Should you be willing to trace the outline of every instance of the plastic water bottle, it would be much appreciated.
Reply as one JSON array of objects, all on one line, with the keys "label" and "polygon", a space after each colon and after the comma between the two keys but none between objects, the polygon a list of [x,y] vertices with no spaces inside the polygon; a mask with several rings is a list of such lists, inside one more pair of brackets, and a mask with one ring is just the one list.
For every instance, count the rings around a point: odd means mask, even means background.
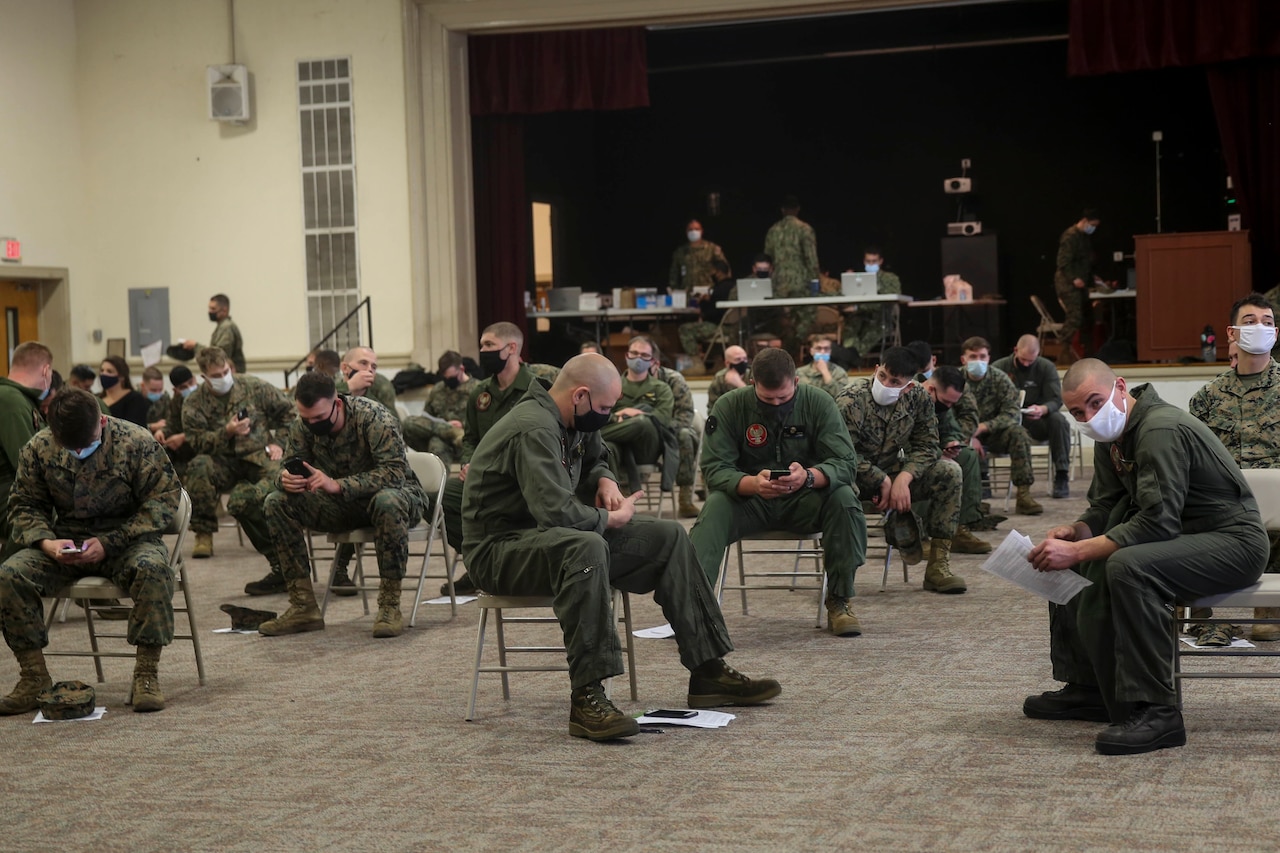
[{"label": "plastic water bottle", "polygon": [[1212,325],[1206,325],[1201,336],[1202,352],[1202,360],[1207,363],[1216,362],[1217,358],[1216,336]]}]

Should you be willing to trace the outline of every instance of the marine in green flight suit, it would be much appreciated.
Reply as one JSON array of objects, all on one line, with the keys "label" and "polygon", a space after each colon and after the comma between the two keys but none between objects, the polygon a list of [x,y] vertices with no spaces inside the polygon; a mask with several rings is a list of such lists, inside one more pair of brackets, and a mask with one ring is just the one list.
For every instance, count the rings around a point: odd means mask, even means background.
[{"label": "marine in green flight suit", "polygon": [[634,719],[621,713],[605,695],[600,681],[623,672],[621,648],[611,602],[611,586],[636,594],[652,592],[674,630],[682,664],[691,671],[688,700],[691,708],[727,704],[757,704],[775,696],[781,689],[774,680],[751,681],[723,663],[722,656],[733,649],[721,613],[689,540],[679,522],[634,516],[637,493],[625,498],[619,491],[598,432],[621,394],[621,380],[611,362],[599,354],[589,353],[570,359],[549,392],[535,382],[515,408],[482,438],[472,458],[463,498],[463,549],[468,569],[481,589],[501,595],[553,595],[555,615],[562,626],[572,688],[570,734],[601,741],[637,733]]},{"label": "marine in green flight suit", "polygon": [[1035,718],[1109,720],[1113,724],[1097,736],[1096,747],[1102,754],[1130,754],[1183,745],[1187,739],[1175,692],[1169,619],[1174,604],[1245,587],[1258,579],[1268,558],[1268,541],[1250,488],[1220,440],[1194,416],[1161,400],[1151,386],[1131,388],[1104,363],[1089,358],[1074,364],[1063,381],[1063,403],[1083,431],[1095,440],[1094,478],[1089,491],[1089,506],[1075,524],[1053,528],[1028,557],[1039,571],[1074,570],[1093,582],[1064,606],[1050,606],[1051,654],[1054,678],[1067,684],[1063,689],[1026,698],[1024,713]]},{"label": "marine in green flight suit", "polygon": [[[858,460],[846,427],[831,396],[818,388],[797,384],[795,363],[785,350],[770,347],[757,354],[751,368],[756,384],[728,392],[719,399],[707,422],[701,464],[709,495],[690,535],[709,581],[717,578],[727,545],[754,533],[773,530],[791,531],[800,536],[821,531],[828,588],[828,627],[839,636],[854,636],[862,631],[848,603],[854,594],[854,574],[865,558],[866,528],[860,501],[853,487]],[[771,480],[770,471],[788,469],[787,476]]]}]

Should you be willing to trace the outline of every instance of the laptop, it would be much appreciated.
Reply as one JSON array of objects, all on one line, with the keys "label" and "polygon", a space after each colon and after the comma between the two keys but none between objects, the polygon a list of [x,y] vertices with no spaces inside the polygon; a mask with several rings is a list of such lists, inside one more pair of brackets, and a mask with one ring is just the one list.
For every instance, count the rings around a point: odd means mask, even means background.
[{"label": "laptop", "polygon": [[845,297],[854,297],[873,296],[877,294],[877,274],[864,272],[858,273],[845,272],[841,275],[842,293]]},{"label": "laptop", "polygon": [[737,298],[744,301],[753,300],[770,299],[773,295],[772,279],[748,278],[737,280]]}]

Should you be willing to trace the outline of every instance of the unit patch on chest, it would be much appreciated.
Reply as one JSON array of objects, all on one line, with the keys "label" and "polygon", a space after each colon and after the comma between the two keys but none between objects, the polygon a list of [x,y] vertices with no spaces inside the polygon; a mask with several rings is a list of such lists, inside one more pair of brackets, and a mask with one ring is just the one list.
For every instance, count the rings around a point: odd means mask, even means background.
[{"label": "unit patch on chest", "polygon": [[767,443],[768,433],[766,427],[759,423],[754,423],[747,427],[746,434],[746,440],[749,445],[753,447],[760,447]]},{"label": "unit patch on chest", "polygon": [[487,391],[483,391],[477,398],[475,404],[477,411],[484,412],[488,410],[492,404],[493,400],[492,395]]}]

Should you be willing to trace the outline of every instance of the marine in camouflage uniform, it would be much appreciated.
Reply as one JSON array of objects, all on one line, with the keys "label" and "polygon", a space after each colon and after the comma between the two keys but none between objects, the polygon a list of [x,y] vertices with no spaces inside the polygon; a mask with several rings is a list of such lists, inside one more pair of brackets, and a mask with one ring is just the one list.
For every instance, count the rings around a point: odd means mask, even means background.
[{"label": "marine in camouflage uniform", "polygon": [[425,415],[411,416],[403,420],[404,439],[407,445],[415,450],[434,453],[448,465],[460,459],[464,429],[450,425],[450,420],[462,423],[471,393],[478,381],[468,377],[466,382],[458,383],[457,388],[450,388],[446,381],[437,382],[430,391],[424,405]]},{"label": "marine in camouflage uniform", "polygon": [[[20,661],[23,677],[14,693],[0,701],[0,713],[21,713],[34,707],[30,700],[23,701],[23,688],[50,681],[41,651],[49,642],[41,599],[83,576],[101,575],[128,591],[132,605],[125,639],[138,648],[133,695],[136,710],[160,710],[164,703],[156,675],[160,649],[173,640],[174,622],[172,600],[175,585],[162,537],[178,509],[181,485],[162,447],[145,428],[107,416],[101,426],[101,445],[83,461],[55,440],[50,429],[43,429],[23,448],[10,498],[9,515],[19,551],[0,565],[0,621],[6,643]],[[98,562],[82,562],[49,556],[40,546],[60,547],[57,540],[72,540],[78,546],[96,538],[105,556]],[[96,404],[86,391],[60,392],[77,397],[80,410],[96,411]],[[54,400],[51,417],[57,419],[74,403],[69,399]]]},{"label": "marine in camouflage uniform", "polygon": [[[294,421],[289,431],[288,452],[328,477],[339,493],[333,495],[321,489],[292,492],[282,488],[267,495],[264,507],[271,542],[288,587],[291,607],[282,617],[259,626],[262,634],[274,635],[324,629],[312,589],[305,531],[338,532],[373,527],[380,585],[374,637],[397,636],[402,629],[399,607],[401,579],[406,575],[409,549],[408,531],[422,520],[429,504],[426,492],[409,466],[399,420],[381,404],[349,395],[337,395],[328,377],[313,375],[301,378],[296,402],[300,412],[329,403],[329,422],[338,424],[328,435],[318,435],[300,418]],[[316,402],[307,404],[308,395],[316,395]]]},{"label": "marine in camouflage uniform", "polygon": [[[798,204],[794,208],[784,207],[784,217],[769,228],[765,238],[764,253],[771,256],[773,265],[772,281],[774,297],[810,297],[810,282],[819,278],[819,266],[814,228],[797,218]],[[789,309],[792,324],[785,342],[789,352],[798,353],[800,342],[806,340],[815,323],[816,309],[811,306],[794,306]]]},{"label": "marine in camouflage uniform", "polygon": [[[243,349],[243,339],[240,331],[233,320],[228,316],[218,321],[208,346],[221,349],[235,368],[237,374],[244,374],[248,371]],[[194,349],[194,355],[198,358],[201,351],[207,348],[197,343]]]},{"label": "marine in camouflage uniform", "polygon": [[19,548],[10,532],[8,518],[4,510],[16,474],[21,450],[44,426],[44,420],[39,407],[42,389],[25,386],[7,378],[0,378],[0,538],[6,541],[0,547],[0,562]]},{"label": "marine in camouflage uniform", "polygon": [[1011,481],[1017,489],[1016,511],[1021,514],[1039,514],[1044,510],[1030,495],[1030,487],[1035,481],[1032,464],[1030,436],[1020,423],[1019,394],[1012,381],[1006,373],[997,369],[988,369],[982,378],[977,378],[971,373],[966,372],[967,384],[966,394],[971,394],[977,406],[980,419],[978,427],[985,423],[987,430],[976,437],[990,451],[1010,454]]},{"label": "marine in camouflage uniform", "polygon": [[[234,383],[229,393],[219,396],[207,380],[182,403],[181,419],[187,445],[195,455],[187,465],[185,482],[192,500],[191,530],[197,534],[197,547],[201,546],[201,536],[210,537],[217,529],[218,494],[229,491],[227,507],[257,551],[267,557],[278,588],[279,568],[272,560],[273,553],[262,508],[265,497],[273,488],[282,462],[269,457],[268,445],[283,448],[286,428],[296,419],[293,404],[279,389],[254,376],[234,374]],[[249,426],[248,435],[229,434],[226,427],[242,409],[247,411]],[[212,555],[211,542],[205,556]]]},{"label": "marine in camouflage uniform", "polygon": [[[863,500],[881,497],[886,479],[892,483],[905,475],[909,478],[909,491],[913,514],[918,502],[927,501],[924,513],[925,529],[931,542],[923,589],[949,593],[963,593],[967,589],[964,580],[950,571],[949,557],[960,514],[962,471],[957,463],[941,456],[937,420],[931,396],[919,385],[909,384],[892,405],[879,405],[873,397],[873,379],[857,378],[835,399],[859,459],[855,481]],[[888,349],[876,377],[882,381],[911,382],[915,357],[902,347]],[[903,371],[897,376],[889,364],[900,355],[906,360],[896,366]]]},{"label": "marine in camouflage uniform", "polygon": [[[718,370],[708,388],[708,416],[720,397],[737,387],[728,384],[726,377],[727,373],[735,368],[728,366]],[[747,386],[753,382],[749,366],[740,374]]]},{"label": "marine in camouflage uniform", "polygon": [[701,436],[695,425],[695,406],[693,396],[686,379],[679,371],[659,366],[658,377],[668,385],[672,392],[672,422],[679,444],[679,464],[676,477],[676,484],[679,488],[679,500],[678,513],[680,517],[694,518],[699,513],[693,502],[693,488],[696,477],[698,451]]},{"label": "marine in camouflage uniform", "polygon": [[720,261],[729,269],[728,263],[720,246],[708,240],[700,240],[695,243],[686,243],[678,247],[673,253],[668,279],[668,292],[683,291],[688,294],[696,287],[712,288],[717,280],[713,267],[713,262]]},{"label": "marine in camouflage uniform", "polygon": [[[392,381],[380,373],[376,373],[373,384],[365,390],[363,394],[354,395],[380,403],[399,418],[398,411],[396,407],[397,396]],[[345,380],[340,376],[335,379],[335,385],[338,393],[351,393]]]},{"label": "marine in camouflage uniform", "polygon": [[[883,339],[887,346],[893,344],[892,336],[888,335],[894,321],[894,313],[899,309],[892,305],[860,305],[856,313],[847,316],[844,328],[844,346],[856,350],[860,358],[880,348]],[[900,278],[894,273],[879,269],[876,273],[877,294],[899,294],[903,293]]]},{"label": "marine in camouflage uniform", "polygon": [[168,392],[164,392],[157,400],[150,400],[148,397],[150,403],[146,419],[147,425],[155,424],[162,420],[167,420],[168,414],[172,405],[172,395]]},{"label": "marine in camouflage uniform", "polygon": [[[1059,363],[1068,363],[1072,360],[1071,345],[1075,333],[1084,327],[1084,311],[1086,290],[1091,279],[1092,261],[1092,247],[1090,238],[1083,229],[1091,220],[1095,225],[1097,221],[1086,213],[1085,217],[1065,230],[1060,237],[1056,258],[1054,284],[1056,295],[1064,307],[1065,317],[1063,325],[1057,334],[1063,345],[1064,358],[1060,357]],[[1082,282],[1082,286],[1076,286],[1075,281]]]},{"label": "marine in camouflage uniform", "polygon": [[960,553],[988,553],[991,549],[989,544],[973,535],[972,531],[980,526],[984,516],[982,500],[982,478],[980,461],[977,452],[968,444],[974,430],[963,428],[957,415],[957,409],[975,429],[978,421],[976,407],[970,395],[966,391],[956,404],[939,412],[940,405],[935,404],[935,412],[938,416],[939,444],[943,449],[956,444],[961,446],[954,459],[961,471],[961,493],[957,532],[953,539],[953,551]]},{"label": "marine in camouflage uniform", "polygon": [[797,378],[800,383],[816,387],[830,394],[834,399],[838,399],[840,395],[852,381],[845,370],[837,364],[827,364],[830,375],[830,382],[825,379],[815,363],[812,362],[797,368]]}]

